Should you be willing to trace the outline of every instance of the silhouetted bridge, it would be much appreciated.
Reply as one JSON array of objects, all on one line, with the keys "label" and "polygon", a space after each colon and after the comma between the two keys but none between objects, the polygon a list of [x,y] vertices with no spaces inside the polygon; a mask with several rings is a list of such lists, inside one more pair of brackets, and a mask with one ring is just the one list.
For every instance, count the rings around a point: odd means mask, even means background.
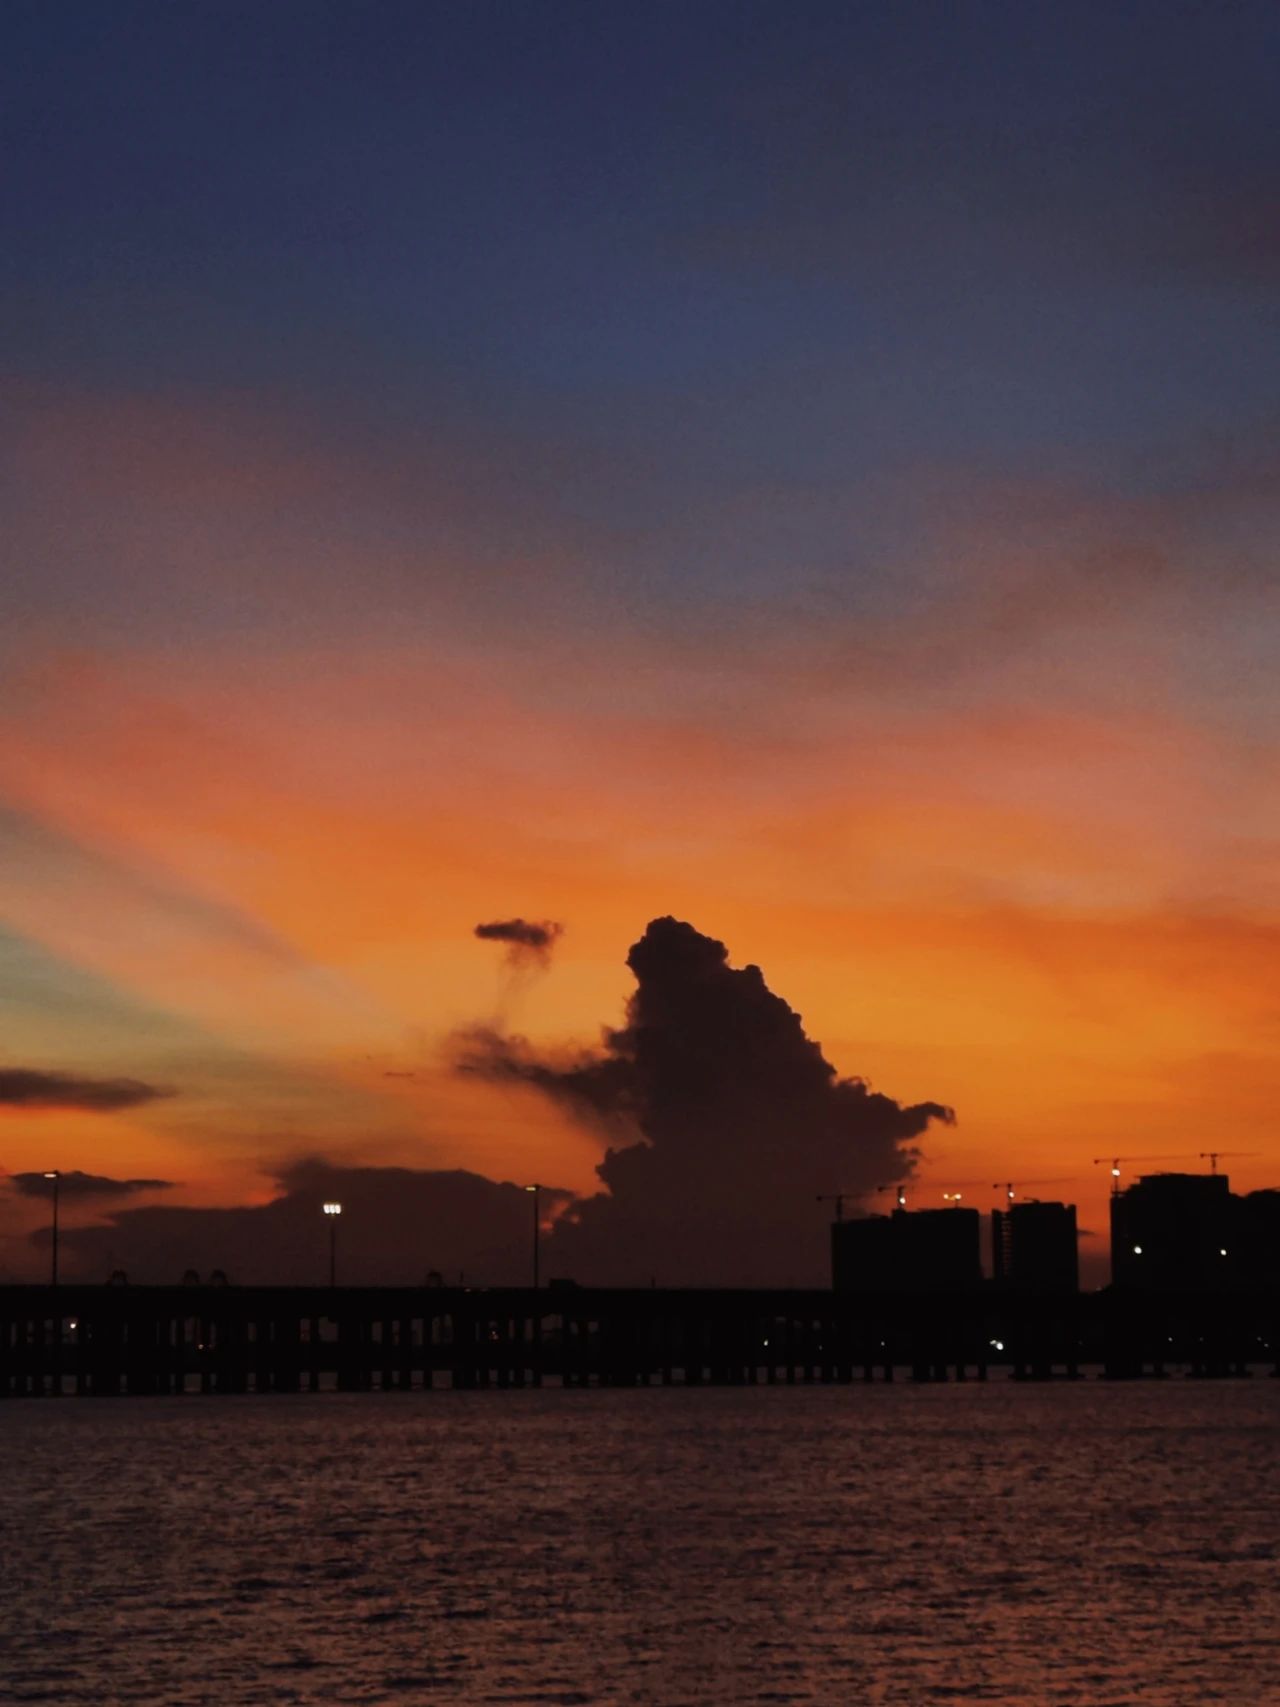
[{"label": "silhouetted bridge", "polygon": [[1208,1378],[1280,1370],[1280,1298],[1275,1293],[1165,1297],[1107,1292],[1068,1298],[1002,1296],[991,1290],[934,1297],[855,1296],[819,1290],[530,1289],[66,1285],[0,1287],[0,1397],[60,1394],[88,1395],[392,1390],[539,1386],[732,1385],[889,1380],[986,1379],[991,1370],[1023,1379],[1074,1377],[1093,1367],[1113,1378],[1184,1374]]}]

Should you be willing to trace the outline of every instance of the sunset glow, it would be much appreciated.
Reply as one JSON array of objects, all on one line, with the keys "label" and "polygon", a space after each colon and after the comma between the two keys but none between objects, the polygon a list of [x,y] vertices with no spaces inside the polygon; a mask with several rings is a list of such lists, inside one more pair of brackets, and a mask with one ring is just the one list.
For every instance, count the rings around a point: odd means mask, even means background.
[{"label": "sunset glow", "polygon": [[[1275,1184],[1280,747],[1274,648],[1280,624],[1273,398],[1258,389],[1273,331],[1241,252],[1214,271],[1187,191],[1186,257],[1123,254],[1101,266],[1115,230],[1074,225],[1064,176],[1033,234],[983,176],[983,150],[956,116],[958,172],[969,177],[999,319],[1025,269],[1055,329],[1000,328],[977,297],[956,299],[949,339],[899,343],[895,212],[826,178],[822,149],[799,118],[790,137],[785,205],[752,202],[750,153],[718,203],[724,223],[695,219],[659,164],[665,134],[642,68],[620,96],[640,139],[582,168],[554,243],[521,200],[546,211],[564,188],[555,139],[531,131],[519,77],[477,98],[496,123],[489,157],[477,143],[459,194],[496,226],[512,221],[523,285],[501,246],[442,283],[414,244],[451,225],[453,191],[430,163],[431,108],[343,107],[330,142],[328,68],[312,66],[296,130],[259,158],[249,143],[268,85],[251,70],[243,116],[203,168],[228,197],[245,197],[220,274],[202,223],[158,236],[146,307],[120,296],[109,251],[91,279],[70,259],[98,216],[77,202],[45,258],[41,313],[9,357],[5,426],[13,454],[0,634],[0,1066],[130,1078],[167,1093],[132,1108],[0,1105],[0,1162],[171,1182],[171,1204],[251,1204],[271,1200],[281,1168],[323,1157],[334,1166],[468,1170],[594,1191],[604,1140],[561,1106],[454,1071],[453,1039],[479,1023],[550,1047],[592,1046],[632,988],[625,955],[651,918],[672,913],[757,965],[841,1071],[903,1100],[954,1106],[923,1139],[914,1202],[960,1187],[983,1210],[1004,1200],[988,1182],[1062,1180],[1039,1193],[1079,1202],[1086,1276],[1099,1278],[1111,1177],[1093,1158],[1241,1152],[1224,1165],[1241,1187]],[[735,120],[749,137],[789,78],[815,74],[800,45],[786,45],[777,80],[745,59],[704,111],[696,60],[678,75],[671,112],[691,182],[702,137]],[[383,161],[394,204],[360,203],[355,232],[316,234],[301,166],[312,148],[336,171],[357,137]],[[564,924],[547,967],[514,976],[476,921],[521,915]],[[4,1194],[0,1266],[19,1279],[42,1271],[45,1205]],[[885,170],[920,217],[941,215],[896,149],[889,117]],[[1154,94],[1136,117],[1130,170],[1171,121]],[[560,122],[580,143],[604,122],[577,82]],[[563,301],[578,267],[597,267],[595,325]],[[944,286],[962,293],[963,233],[940,251]],[[244,325],[271,309],[289,329],[277,349]],[[123,216],[145,248],[155,210],[144,194]],[[269,215],[290,209],[300,278]],[[93,315],[103,352],[78,346],[72,327]],[[345,1217],[343,1262],[359,1263],[361,1228]],[[64,1205],[70,1227],[114,1206]],[[188,121],[195,158],[214,120]]]}]

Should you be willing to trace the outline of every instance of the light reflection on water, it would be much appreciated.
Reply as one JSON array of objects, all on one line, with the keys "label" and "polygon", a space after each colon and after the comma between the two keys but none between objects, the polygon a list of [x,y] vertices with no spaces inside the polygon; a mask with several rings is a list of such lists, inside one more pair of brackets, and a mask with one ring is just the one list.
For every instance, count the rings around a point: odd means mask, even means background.
[{"label": "light reflection on water", "polygon": [[1280,1382],[903,1387],[9,1402],[0,1413],[5,1468],[0,1487],[0,1702],[217,1704],[466,1703],[1003,1703],[1010,1707],[1280,1703],[1280,1488],[1274,1475]]}]

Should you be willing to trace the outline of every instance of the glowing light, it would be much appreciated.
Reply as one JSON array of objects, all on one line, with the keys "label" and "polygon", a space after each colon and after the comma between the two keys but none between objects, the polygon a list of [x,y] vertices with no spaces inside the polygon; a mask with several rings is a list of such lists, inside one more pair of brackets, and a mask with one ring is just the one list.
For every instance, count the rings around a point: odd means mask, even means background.
[{"label": "glowing light", "polygon": [[1143,1250],[1142,1246],[1136,1243],[1133,1247],[1133,1253],[1136,1255],[1141,1255]]},{"label": "glowing light", "polygon": [[323,1214],[330,1216],[337,1216],[341,1214],[343,1207],[341,1202],[332,1201],[323,1203]]},{"label": "glowing light", "polygon": [[1220,1248],[1219,1253],[1221,1257],[1226,1257],[1228,1253],[1225,1248]]}]

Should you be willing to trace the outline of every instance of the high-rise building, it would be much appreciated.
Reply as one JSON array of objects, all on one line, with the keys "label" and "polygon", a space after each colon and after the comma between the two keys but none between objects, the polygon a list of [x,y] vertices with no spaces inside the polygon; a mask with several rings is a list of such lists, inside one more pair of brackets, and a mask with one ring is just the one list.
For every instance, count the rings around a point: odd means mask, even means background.
[{"label": "high-rise building", "polygon": [[1150,1291],[1216,1291],[1239,1283],[1241,1263],[1238,1242],[1237,1199],[1232,1197],[1226,1175],[1168,1173],[1145,1176],[1111,1198],[1111,1247],[1113,1284]]},{"label": "high-rise building", "polygon": [[980,1220],[977,1209],[958,1207],[909,1211],[900,1208],[891,1213],[835,1222],[831,1228],[833,1288],[839,1292],[934,1294],[973,1289],[981,1285]]},{"label": "high-rise building", "polygon": [[1234,1216],[1235,1228],[1232,1236],[1239,1253],[1238,1270],[1245,1285],[1280,1290],[1280,1189],[1262,1189],[1235,1198]]},{"label": "high-rise building", "polygon": [[992,1269],[994,1281],[1010,1291],[1063,1295],[1077,1292],[1079,1285],[1078,1240],[1076,1207],[1058,1202],[1032,1201],[1013,1203],[1008,1209],[992,1211]]}]

